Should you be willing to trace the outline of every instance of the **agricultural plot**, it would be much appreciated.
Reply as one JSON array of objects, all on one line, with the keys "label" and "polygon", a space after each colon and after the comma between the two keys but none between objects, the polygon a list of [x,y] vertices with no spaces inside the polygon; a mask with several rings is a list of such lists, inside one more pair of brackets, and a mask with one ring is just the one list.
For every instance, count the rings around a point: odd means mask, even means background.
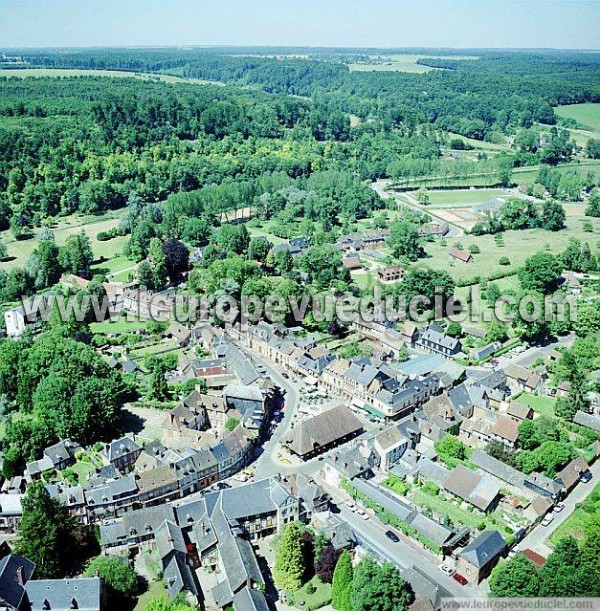
[{"label": "agricultural plot", "polygon": [[564,106],[560,106],[555,109],[555,113],[560,117],[575,120],[585,131],[595,132],[598,136],[600,133],[600,103],[586,103]]},{"label": "agricultural plot", "polygon": [[132,78],[144,80],[157,80],[168,83],[216,84],[216,82],[167,74],[149,73],[143,73],[115,70],[70,69],[46,68],[25,68],[21,69],[0,69],[0,77],[15,78],[69,77],[90,76],[99,77],[122,78]]},{"label": "agricultural plot", "polygon": [[[372,71],[401,72],[417,74],[421,74],[438,69],[416,63],[418,59],[427,58],[433,59],[435,56],[419,55],[409,55],[400,54],[395,55],[371,57],[373,63],[354,63],[349,65],[350,72],[368,72]],[[445,59],[469,59],[474,60],[479,58],[472,56],[446,56]]]},{"label": "agricultural plot", "polygon": [[457,205],[473,205],[482,204],[495,197],[507,197],[515,195],[508,191],[503,189],[460,189],[458,190],[436,190],[427,191],[430,203],[425,208],[434,208],[453,207]]}]

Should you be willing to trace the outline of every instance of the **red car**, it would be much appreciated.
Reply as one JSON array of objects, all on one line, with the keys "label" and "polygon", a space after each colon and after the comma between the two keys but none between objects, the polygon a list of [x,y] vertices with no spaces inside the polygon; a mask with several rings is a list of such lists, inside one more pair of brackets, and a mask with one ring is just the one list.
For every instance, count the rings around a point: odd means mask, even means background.
[{"label": "red car", "polygon": [[454,573],[452,577],[453,579],[463,586],[468,584],[468,580],[465,577],[458,573]]}]

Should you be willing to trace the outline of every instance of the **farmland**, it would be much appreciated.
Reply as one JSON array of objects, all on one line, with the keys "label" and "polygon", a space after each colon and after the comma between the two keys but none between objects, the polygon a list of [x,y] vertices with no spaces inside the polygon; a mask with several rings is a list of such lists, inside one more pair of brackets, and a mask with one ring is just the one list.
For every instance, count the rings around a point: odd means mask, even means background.
[{"label": "farmland", "polygon": [[[434,58],[433,56],[419,55],[410,55],[398,54],[396,55],[370,57],[371,63],[354,63],[349,65],[350,72],[371,72],[375,71],[392,72],[400,72],[416,74],[421,74],[435,70],[434,68],[416,63],[418,59],[430,58]],[[477,57],[469,56],[460,56],[447,56],[446,59],[477,59]]]},{"label": "farmland", "polygon": [[596,103],[588,103],[584,104],[579,104],[564,106],[560,106],[554,110],[558,116],[563,118],[575,120],[583,129],[600,134],[600,104]]}]

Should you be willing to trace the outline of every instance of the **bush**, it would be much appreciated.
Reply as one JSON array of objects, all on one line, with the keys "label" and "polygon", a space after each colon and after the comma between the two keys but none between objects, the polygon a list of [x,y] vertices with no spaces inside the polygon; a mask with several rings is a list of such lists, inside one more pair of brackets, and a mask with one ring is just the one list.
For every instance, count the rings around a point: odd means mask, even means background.
[{"label": "bush", "polygon": [[425,493],[431,496],[436,496],[438,495],[440,491],[440,487],[432,481],[428,481],[423,484],[422,489]]},{"label": "bush", "polygon": [[480,247],[478,245],[474,244],[471,244],[468,249],[471,254],[479,254],[481,251]]},{"label": "bush", "polygon": [[506,256],[504,256],[499,259],[499,264],[503,266],[507,266],[511,265],[510,259]]}]

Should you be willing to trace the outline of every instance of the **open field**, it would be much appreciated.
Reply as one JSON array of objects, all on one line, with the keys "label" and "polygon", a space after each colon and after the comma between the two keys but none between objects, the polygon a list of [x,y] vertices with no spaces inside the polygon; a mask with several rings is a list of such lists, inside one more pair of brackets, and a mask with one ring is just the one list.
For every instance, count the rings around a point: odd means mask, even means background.
[{"label": "open field", "polygon": [[216,84],[215,82],[198,79],[177,76],[169,74],[143,73],[114,70],[63,69],[51,68],[24,68],[22,69],[0,69],[0,77],[9,77],[23,78],[34,77],[38,78],[43,77],[63,77],[86,76],[93,76],[119,78],[133,78],[145,80],[158,80],[169,83]]},{"label": "open field", "polygon": [[[121,253],[127,241],[127,236],[120,236],[104,242],[98,241],[96,237],[99,232],[106,231],[118,226],[121,212],[114,212],[103,216],[77,215],[61,218],[51,226],[57,245],[63,245],[69,236],[77,234],[83,230],[90,239],[94,255],[98,261],[101,256],[109,260]],[[9,230],[0,233],[0,239],[7,247],[8,259],[0,264],[0,269],[8,270],[15,267],[22,267],[26,259],[33,253],[38,243],[35,237],[40,232],[40,228],[34,228],[34,238],[17,241]],[[128,267],[132,265],[131,261],[125,260],[120,263]],[[106,267],[108,263],[97,262],[97,266]]]},{"label": "open field", "polygon": [[[379,62],[371,64],[357,63],[348,65],[351,72],[381,71],[402,72],[420,74],[428,72],[437,69],[427,66],[421,65],[416,63],[418,59],[425,58],[438,58],[434,56],[424,55],[393,55],[372,57],[371,60]],[[474,60],[479,58],[470,56],[447,56],[443,59],[470,59]]]},{"label": "open field", "polygon": [[[425,188],[448,187],[456,188],[483,187],[497,187],[498,179],[494,174],[474,172],[468,176],[456,177],[446,176],[442,177],[428,176],[396,182],[396,187],[400,190],[407,188],[417,188],[421,186]],[[600,161],[587,160],[585,161],[575,161],[558,165],[555,169],[561,174],[572,169],[581,173],[593,172],[600,173]],[[513,169],[512,182],[519,185],[534,182],[541,166],[527,166]]]},{"label": "open field", "polygon": [[[468,143],[476,149],[491,151],[505,151],[510,150],[510,145],[507,141],[500,143],[491,143],[478,140],[464,136],[463,135],[450,132],[447,132],[450,138],[455,138],[460,139]],[[468,153],[470,151],[464,151]]]},{"label": "open field", "polygon": [[600,134],[600,103],[587,103],[563,106],[560,106],[555,109],[555,114],[561,117],[575,120],[583,129]]},{"label": "open field", "polygon": [[[579,214],[568,215],[566,229],[556,232],[537,229],[518,231],[507,231],[503,233],[503,246],[498,246],[493,235],[476,236],[466,235],[456,239],[447,239],[445,245],[440,241],[426,243],[425,247],[428,257],[421,260],[422,264],[436,270],[447,271],[456,279],[472,278],[476,276],[488,276],[493,273],[508,272],[522,266],[527,258],[536,252],[547,251],[558,254],[564,251],[568,244],[570,238],[574,237],[591,243],[592,249],[600,239],[600,220],[585,217],[583,213],[584,205],[579,205]],[[470,245],[477,244],[482,252],[473,256],[474,262],[467,264],[449,262],[448,251],[455,243],[459,243],[466,251]],[[594,228],[594,234],[583,232],[583,221],[591,222]],[[511,262],[511,266],[500,266],[499,261],[505,255]]]},{"label": "open field", "polygon": [[465,205],[475,205],[484,203],[495,197],[507,197],[511,196],[509,191],[502,189],[464,189],[460,190],[441,190],[437,191],[433,190],[427,192],[430,202],[425,208],[435,208],[448,206]]}]

